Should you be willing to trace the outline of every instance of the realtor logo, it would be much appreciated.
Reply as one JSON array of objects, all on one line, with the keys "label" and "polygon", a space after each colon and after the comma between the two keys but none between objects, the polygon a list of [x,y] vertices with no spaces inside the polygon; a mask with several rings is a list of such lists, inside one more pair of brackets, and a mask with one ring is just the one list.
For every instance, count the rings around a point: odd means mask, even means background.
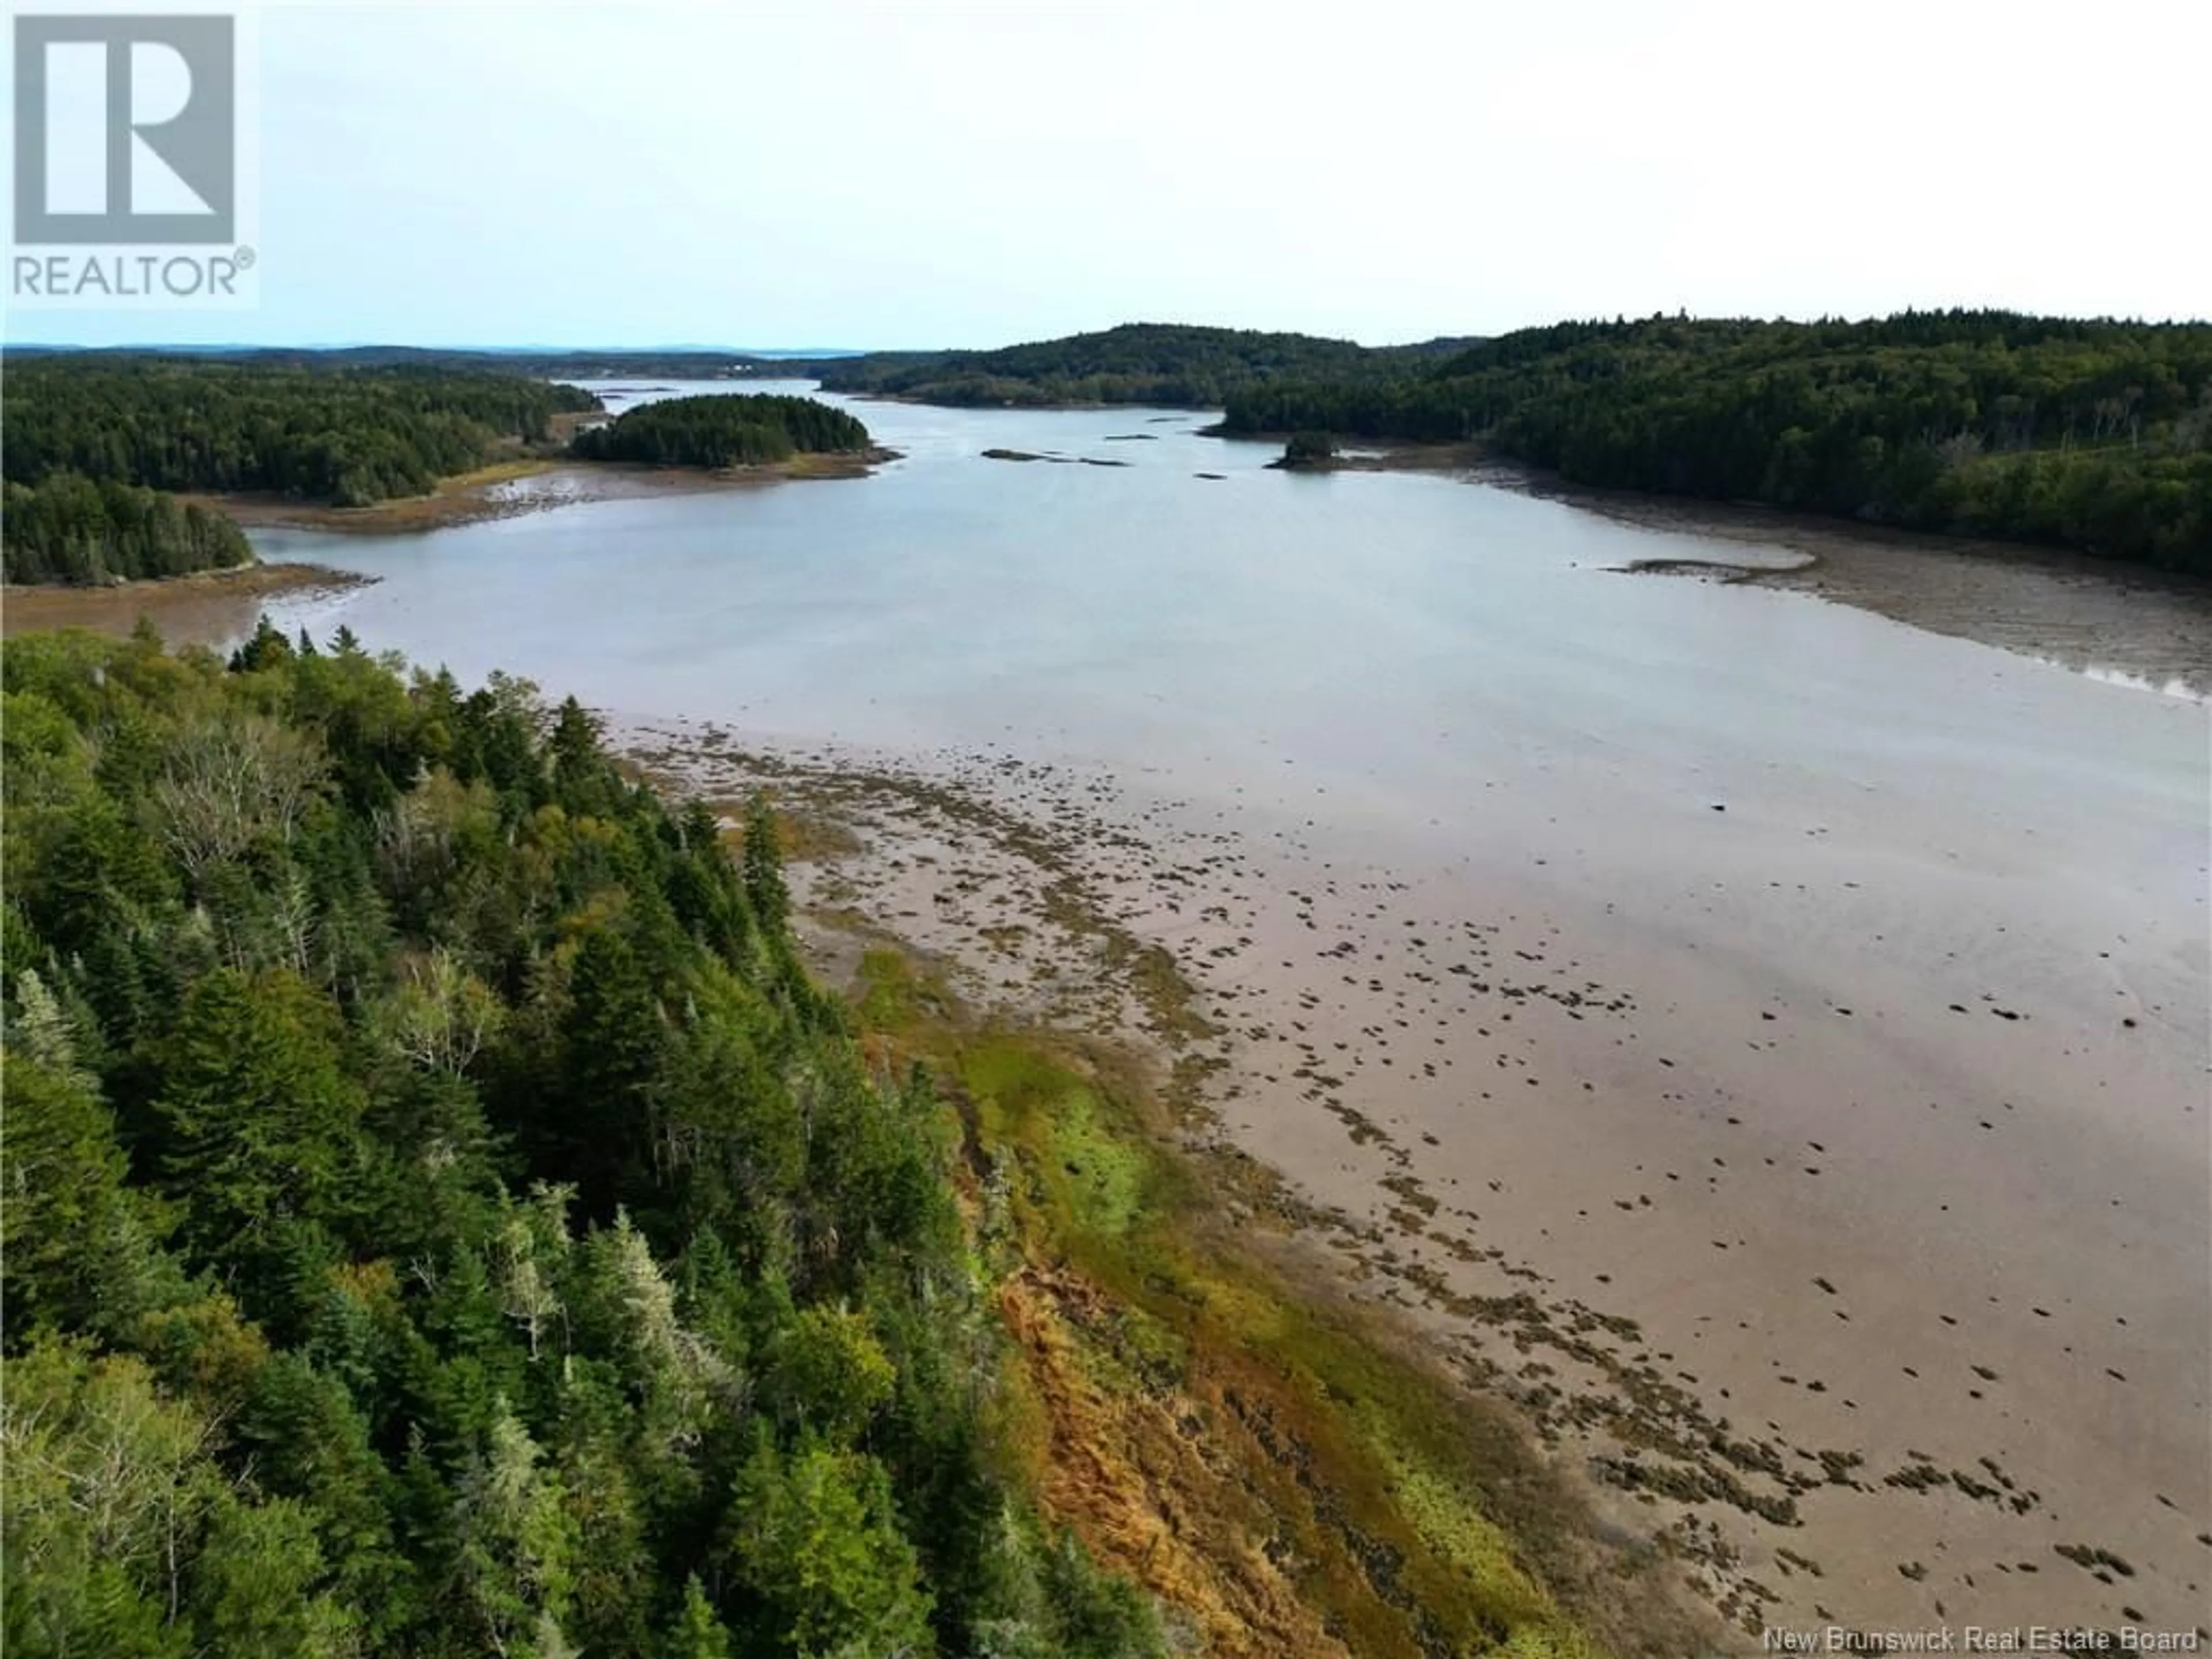
[{"label": "realtor logo", "polygon": [[15,240],[18,246],[231,244],[237,231],[237,66],[234,20],[227,15],[18,15],[15,31]]}]

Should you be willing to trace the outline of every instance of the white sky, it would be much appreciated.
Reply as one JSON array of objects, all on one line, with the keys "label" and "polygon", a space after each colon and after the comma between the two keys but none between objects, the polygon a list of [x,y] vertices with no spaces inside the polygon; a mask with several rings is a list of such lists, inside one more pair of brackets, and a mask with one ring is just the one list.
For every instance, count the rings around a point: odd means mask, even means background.
[{"label": "white sky", "polygon": [[248,313],[15,313],[9,339],[802,346],[990,345],[1145,319],[1292,329],[1382,343],[1618,312],[1848,315],[1955,304],[2155,317],[2212,314],[2212,217],[2203,200],[2212,5],[2119,0],[2063,9],[2042,0],[1804,4],[1560,0],[1501,4],[1092,3],[617,5],[270,7],[259,12],[261,304]]}]

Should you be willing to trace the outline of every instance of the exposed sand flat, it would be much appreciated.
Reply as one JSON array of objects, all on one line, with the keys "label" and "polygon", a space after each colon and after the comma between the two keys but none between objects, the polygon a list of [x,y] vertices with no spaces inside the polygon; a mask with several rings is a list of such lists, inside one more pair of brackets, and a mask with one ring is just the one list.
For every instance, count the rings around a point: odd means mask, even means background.
[{"label": "exposed sand flat", "polygon": [[1639,527],[1692,532],[1741,548],[1746,573],[1754,580],[1861,607],[1929,631],[1974,641],[2146,686],[2212,695],[2212,579],[1999,541],[1918,534],[1761,507],[1574,487],[1518,467],[1486,461],[1468,470],[1472,477],[1561,500]]},{"label": "exposed sand flat", "polygon": [[[806,870],[803,892],[970,963],[973,991],[1074,1021],[1127,1017],[1094,998],[1095,952],[1064,921],[1080,906],[1175,952],[1223,1033],[1208,1095],[1224,1131],[1339,1219],[1325,1234],[1378,1295],[1401,1303],[1602,1484],[1625,1527],[1665,1534],[1718,1607],[1743,1630],[1814,1623],[2195,1626],[2212,1579],[2212,1295],[2204,859],[2185,802],[2120,800],[2075,826],[2036,807],[2031,775],[1943,803],[1901,800],[1879,775],[1623,811],[1620,782],[1593,774],[1586,817],[1537,825],[1505,801],[1485,804],[1488,831],[1310,823],[1287,794],[1228,811],[1100,775],[979,754],[892,757],[824,751],[779,757],[780,788],[855,827],[864,849]],[[696,732],[637,741],[720,792],[760,774],[730,744]],[[943,792],[1031,828],[1012,841],[929,806]]]},{"label": "exposed sand flat", "polygon": [[173,643],[213,643],[251,632],[259,611],[278,596],[333,591],[363,582],[359,574],[304,564],[255,564],[164,580],[127,582],[100,586],[9,586],[0,592],[0,627],[8,635],[42,629],[82,628],[102,633],[127,635],[144,617]]},{"label": "exposed sand flat", "polygon": [[1641,561],[1647,572],[1755,580],[1855,605],[1930,631],[1984,643],[2149,687],[2212,694],[2212,579],[2002,540],[1916,532],[1759,506],[1584,486],[1492,453],[1480,443],[1425,444],[1379,441],[1329,462],[1329,470],[1438,472],[1569,504],[1638,528],[1686,534],[1725,544],[1697,559]]}]

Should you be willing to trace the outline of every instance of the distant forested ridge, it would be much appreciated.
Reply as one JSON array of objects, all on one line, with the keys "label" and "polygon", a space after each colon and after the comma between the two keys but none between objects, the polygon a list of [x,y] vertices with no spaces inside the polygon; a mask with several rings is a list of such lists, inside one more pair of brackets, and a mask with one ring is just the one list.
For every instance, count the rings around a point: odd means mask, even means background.
[{"label": "distant forested ridge", "polygon": [[240,529],[226,515],[163,493],[107,480],[95,482],[75,472],[57,472],[32,486],[7,482],[0,510],[0,548],[4,548],[4,579],[7,583],[89,585],[171,576],[250,564],[253,554]]},{"label": "distant forested ridge", "polygon": [[790,357],[687,348],[534,349],[508,349],[366,345],[341,347],[165,347],[125,349],[15,346],[9,349],[10,361],[53,360],[91,363],[126,356],[149,356],[246,367],[287,367],[316,369],[414,368],[562,380],[631,379],[704,380],[786,377],[794,373]]},{"label": "distant forested ridge", "polygon": [[1346,434],[1440,441],[1475,440],[1578,483],[1770,504],[1913,528],[2011,538],[2212,574],[2212,325],[2057,319],[1991,312],[1917,313],[1859,324],[1668,319],[1562,324],[1488,339],[1421,372],[1383,376],[1288,375],[1245,386],[1227,399],[1224,429],[1243,434],[1322,429]]},{"label": "distant forested ridge", "polygon": [[1463,342],[1437,341],[1425,345],[1376,349],[1310,336],[1184,325],[1133,323],[1103,331],[986,351],[890,352],[823,361],[809,366],[826,390],[960,406],[1045,405],[1059,404],[1129,404],[1215,409],[1237,390],[1276,376],[1360,377],[1443,356]]},{"label": "distant forested ridge", "polygon": [[4,1117],[0,1117],[0,1442],[8,1460],[3,1634],[9,1659],[320,1659],[567,1656],[1140,1659],[1164,1652],[1150,1603],[1038,1520],[1000,1391],[1006,1341],[953,1194],[959,1127],[921,1075],[884,1075],[799,966],[768,813],[756,805],[734,860],[703,805],[673,812],[617,769],[585,711],[497,676],[478,690],[372,659],[344,632],[319,649],[264,628],[230,659],[73,633],[14,639],[4,653]]},{"label": "distant forested ridge", "polygon": [[778,462],[800,453],[860,453],[871,447],[867,427],[849,414],[807,397],[710,394],[665,399],[639,404],[603,426],[578,433],[570,449],[579,459],[710,468]]},{"label": "distant forested ridge", "polygon": [[350,368],[228,362],[218,360],[66,354],[9,357],[0,391],[0,468],[9,481],[34,484],[58,472],[76,471],[94,479],[171,490],[268,491],[301,500],[350,507],[429,491],[441,478],[482,465],[517,446],[546,441],[554,414],[599,408],[589,392],[520,375],[416,368]]}]

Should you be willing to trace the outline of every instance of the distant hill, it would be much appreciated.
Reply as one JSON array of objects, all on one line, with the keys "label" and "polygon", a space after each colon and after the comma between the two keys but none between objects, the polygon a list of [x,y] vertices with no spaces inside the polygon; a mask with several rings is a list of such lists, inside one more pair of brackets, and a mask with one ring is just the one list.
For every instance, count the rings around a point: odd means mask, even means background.
[{"label": "distant hill", "polygon": [[[349,507],[428,492],[441,479],[556,441],[556,416],[597,410],[592,393],[508,368],[490,373],[428,355],[385,361],[313,356],[305,362],[283,353],[187,358],[104,352],[40,356],[10,364],[0,387],[1,468],[9,483],[39,486],[60,475],[155,490],[270,493],[295,500]],[[56,513],[91,500],[79,493],[53,497]]]},{"label": "distant hill", "polygon": [[325,347],[274,347],[244,345],[198,345],[100,348],[10,346],[5,355],[15,359],[55,356],[212,359],[228,362],[302,368],[373,368],[410,367],[465,372],[501,373],[557,380],[654,378],[672,380],[791,376],[805,363],[837,359],[831,352],[740,352],[713,348],[431,348],[380,344]]},{"label": "distant hill", "polygon": [[2045,318],[1990,311],[1947,311],[1857,322],[1668,319],[1567,323],[1516,331],[1393,375],[1323,369],[1245,382],[1227,398],[1224,427],[1233,433],[1316,432],[1446,441],[1474,440],[1582,483],[1773,505],[1919,529],[2005,537],[2212,574],[2212,325]]},{"label": "distant hill", "polygon": [[506,369],[493,374],[453,367],[429,355],[379,363],[348,357],[301,363],[283,354],[178,356],[36,351],[13,356],[0,386],[0,471],[6,479],[0,538],[5,582],[87,584],[173,576],[251,562],[251,549],[232,520],[167,492],[259,492],[344,507],[428,492],[442,478],[552,442],[557,418],[599,409],[589,392]]},{"label": "distant hill", "polygon": [[1232,394],[1257,383],[1284,376],[1363,378],[1399,373],[1468,348],[1467,339],[1437,340],[1417,345],[1377,348],[1313,336],[1142,322],[1091,333],[989,350],[876,352],[809,364],[824,390],[958,406],[1032,406],[1085,404],[1218,407]]}]

